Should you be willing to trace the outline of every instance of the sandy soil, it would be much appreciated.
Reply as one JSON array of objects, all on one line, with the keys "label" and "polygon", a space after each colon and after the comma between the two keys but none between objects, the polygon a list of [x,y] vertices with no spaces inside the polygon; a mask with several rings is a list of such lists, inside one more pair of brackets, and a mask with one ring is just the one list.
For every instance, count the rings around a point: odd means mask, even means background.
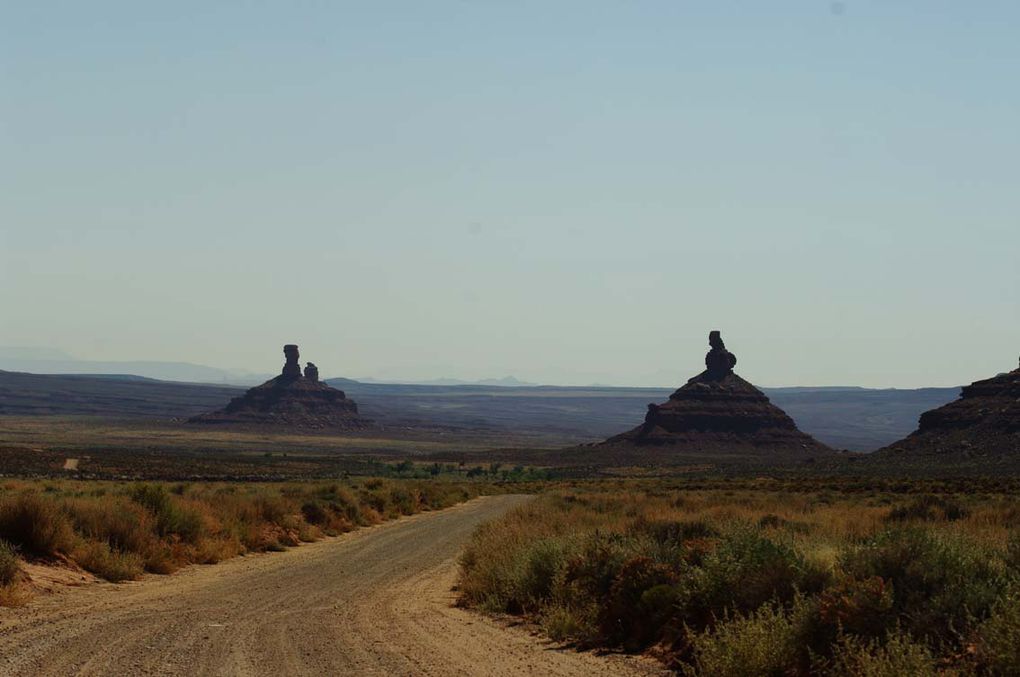
[{"label": "sandy soil", "polygon": [[505,496],[479,499],[447,510],[419,515],[279,553],[244,557],[213,566],[190,567],[175,575],[122,584],[93,584],[39,597],[26,608],[0,609],[0,674],[9,675],[362,675],[644,675],[660,672],[650,661],[633,657],[593,655],[561,649],[525,631],[452,606],[457,556],[475,526],[528,498]]}]

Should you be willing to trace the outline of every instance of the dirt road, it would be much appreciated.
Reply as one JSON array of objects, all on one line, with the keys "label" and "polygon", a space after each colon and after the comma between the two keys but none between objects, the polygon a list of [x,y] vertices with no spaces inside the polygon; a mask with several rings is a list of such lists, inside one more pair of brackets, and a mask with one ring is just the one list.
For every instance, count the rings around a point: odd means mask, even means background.
[{"label": "dirt road", "polygon": [[191,567],[170,577],[151,577],[135,583],[93,585],[39,598],[24,609],[0,609],[0,674],[7,675],[316,675],[626,675],[654,672],[647,662],[618,656],[600,657],[559,649],[527,633],[452,607],[457,555],[476,525],[528,499],[524,497],[486,497],[443,511],[419,515],[279,553],[238,558],[215,566]]}]

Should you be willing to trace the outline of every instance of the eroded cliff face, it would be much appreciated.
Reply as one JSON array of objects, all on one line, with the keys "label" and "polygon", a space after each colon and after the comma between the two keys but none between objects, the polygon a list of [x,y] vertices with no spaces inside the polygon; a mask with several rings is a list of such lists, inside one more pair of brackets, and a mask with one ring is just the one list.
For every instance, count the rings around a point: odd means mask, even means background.
[{"label": "eroded cliff face", "polygon": [[1020,454],[1020,368],[991,378],[977,381],[963,388],[959,399],[941,407],[923,413],[920,418],[918,429],[908,437],[875,453],[911,453],[941,455],[985,455]]},{"label": "eroded cliff face", "polygon": [[284,347],[286,362],[279,376],[249,390],[245,394],[230,401],[223,409],[193,417],[189,422],[261,426],[275,426],[302,429],[360,430],[372,427],[372,423],[359,415],[356,403],[346,397],[344,392],[319,381],[317,367],[309,362],[303,374],[299,362],[298,345],[289,344]]}]

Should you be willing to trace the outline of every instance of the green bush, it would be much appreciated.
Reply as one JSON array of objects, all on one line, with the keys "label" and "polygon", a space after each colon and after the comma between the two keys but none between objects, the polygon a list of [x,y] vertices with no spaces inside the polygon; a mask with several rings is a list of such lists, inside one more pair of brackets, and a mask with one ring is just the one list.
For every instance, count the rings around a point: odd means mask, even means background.
[{"label": "green bush", "polygon": [[620,646],[629,651],[637,651],[645,648],[657,640],[664,624],[672,617],[678,597],[678,590],[672,585],[677,577],[672,569],[647,557],[633,557],[623,564],[613,583],[608,595],[603,599],[598,619],[601,642],[613,646]]},{"label": "green bush", "polygon": [[699,633],[691,631],[690,638],[693,659],[691,664],[683,665],[683,673],[689,675],[709,675],[713,677],[731,677],[772,676],[779,677],[796,672],[800,662],[795,624],[780,606],[766,605],[745,615],[738,614],[724,617],[714,628]]},{"label": "green bush", "polygon": [[353,525],[365,524],[358,499],[348,491],[341,488],[336,491],[331,498],[328,505],[331,511],[336,515],[346,520]]},{"label": "green bush", "polygon": [[185,542],[196,544],[204,532],[204,524],[201,514],[196,511],[180,506],[163,485],[138,485],[131,493],[132,499],[151,513],[156,520],[156,527],[158,534],[162,537],[175,535]]},{"label": "green bush", "polygon": [[396,513],[402,515],[411,515],[418,511],[418,501],[416,493],[404,486],[395,486],[390,489],[388,502]]},{"label": "green bush", "polygon": [[725,611],[745,612],[753,610],[770,601],[790,603],[797,592],[813,593],[822,590],[831,575],[818,565],[809,561],[791,546],[764,536],[760,530],[746,527],[737,527],[722,539],[717,548],[705,557],[702,567],[693,569],[684,584],[683,604],[685,613],[699,627],[707,625],[713,617]]},{"label": "green bush", "polygon": [[1020,676],[1020,593],[1014,592],[1002,599],[993,610],[992,614],[976,629],[976,656],[979,664],[987,674],[1007,676]]},{"label": "green bush", "polygon": [[603,600],[607,598],[625,562],[640,552],[632,539],[619,534],[602,532],[594,532],[587,537],[578,550],[571,555],[566,564],[561,594],[567,603],[574,606],[584,606],[592,600]]},{"label": "green bush", "polygon": [[933,655],[928,647],[915,641],[908,635],[898,632],[889,634],[884,643],[875,639],[867,640],[846,636],[836,645],[832,660],[826,665],[820,664],[816,665],[816,672],[825,672],[836,677],[919,677],[934,676],[938,673]]},{"label": "green bush", "polygon": [[551,606],[544,611],[542,618],[542,629],[553,639],[557,641],[575,640],[582,645],[590,643],[597,634],[594,625],[594,618],[598,612],[593,609],[581,610],[557,606]]},{"label": "green bush", "polygon": [[967,630],[977,620],[987,618],[1000,596],[1004,593],[1007,582],[1004,572],[997,567],[995,558],[972,543],[950,534],[916,528],[887,531],[844,554],[840,565],[849,576],[861,579],[877,577],[892,585],[893,610],[904,623],[904,628],[919,638],[958,643],[959,634]]},{"label": "green bush", "polygon": [[524,611],[532,611],[542,608],[553,596],[555,579],[565,565],[564,544],[558,539],[543,539],[532,544],[524,553],[524,564],[509,606]]}]

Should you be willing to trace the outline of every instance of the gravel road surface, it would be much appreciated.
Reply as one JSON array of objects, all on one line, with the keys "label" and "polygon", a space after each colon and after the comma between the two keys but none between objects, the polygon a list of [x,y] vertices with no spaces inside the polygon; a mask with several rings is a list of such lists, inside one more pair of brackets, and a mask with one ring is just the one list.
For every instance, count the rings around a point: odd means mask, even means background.
[{"label": "gravel road surface", "polygon": [[648,660],[621,656],[599,656],[562,649],[527,632],[453,606],[458,555],[476,525],[530,499],[519,495],[481,498],[446,510],[418,515],[278,553],[242,557],[212,566],[192,566],[172,576],[151,576],[135,583],[90,585],[40,597],[24,608],[0,609],[0,675],[274,675],[551,675],[567,676],[655,674],[659,672]]}]

